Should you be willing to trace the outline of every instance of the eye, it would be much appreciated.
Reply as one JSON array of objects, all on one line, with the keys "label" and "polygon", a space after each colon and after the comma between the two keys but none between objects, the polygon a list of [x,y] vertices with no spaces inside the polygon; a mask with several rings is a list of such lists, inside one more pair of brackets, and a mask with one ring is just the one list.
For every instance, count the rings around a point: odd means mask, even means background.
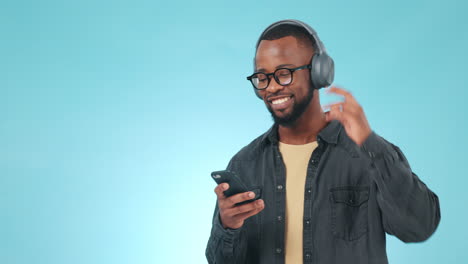
[{"label": "eye", "polygon": [[276,72],[276,76],[281,77],[286,77],[290,76],[290,71],[286,69],[281,69],[283,70],[279,70]]},{"label": "eye", "polygon": [[258,82],[267,82],[268,80],[267,76],[264,74],[257,74],[252,78],[257,79]]}]

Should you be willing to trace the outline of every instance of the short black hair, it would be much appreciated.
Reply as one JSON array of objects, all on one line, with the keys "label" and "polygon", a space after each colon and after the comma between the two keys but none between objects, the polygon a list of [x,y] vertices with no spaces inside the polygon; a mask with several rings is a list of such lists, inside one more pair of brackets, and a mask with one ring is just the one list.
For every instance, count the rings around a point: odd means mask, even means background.
[{"label": "short black hair", "polygon": [[283,24],[275,27],[264,34],[260,39],[259,44],[261,40],[276,40],[288,36],[292,36],[297,39],[299,45],[307,47],[312,47],[315,54],[317,50],[317,44],[313,36],[304,28],[300,26],[296,25],[287,24]]}]

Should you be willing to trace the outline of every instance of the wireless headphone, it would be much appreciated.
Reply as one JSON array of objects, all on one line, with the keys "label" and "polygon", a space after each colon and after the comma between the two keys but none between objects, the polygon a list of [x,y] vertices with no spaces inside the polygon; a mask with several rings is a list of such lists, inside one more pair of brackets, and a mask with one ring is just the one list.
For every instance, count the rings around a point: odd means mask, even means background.
[{"label": "wireless headphone", "polygon": [[[312,85],[312,89],[319,89],[328,86],[333,82],[334,78],[334,62],[332,58],[328,55],[325,48],[323,44],[319,38],[315,30],[304,22],[297,20],[289,19],[279,21],[272,24],[265,29],[259,38],[256,44],[256,52],[264,35],[271,30],[281,25],[285,25],[285,24],[298,26],[306,29],[308,33],[312,36],[315,41],[317,48],[312,58],[311,65],[310,74]],[[253,88],[257,97],[263,100],[259,93],[259,90]],[[255,69],[255,56],[254,58],[254,71]]]}]

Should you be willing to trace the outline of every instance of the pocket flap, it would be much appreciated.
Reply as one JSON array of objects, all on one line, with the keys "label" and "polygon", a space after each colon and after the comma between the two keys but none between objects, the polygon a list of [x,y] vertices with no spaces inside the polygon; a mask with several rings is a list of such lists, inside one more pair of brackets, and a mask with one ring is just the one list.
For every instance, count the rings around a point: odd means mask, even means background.
[{"label": "pocket flap", "polygon": [[339,203],[344,203],[350,206],[359,206],[363,203],[367,201],[369,198],[369,187],[341,187],[337,188],[334,188],[330,189],[331,195],[332,198],[334,202]]}]

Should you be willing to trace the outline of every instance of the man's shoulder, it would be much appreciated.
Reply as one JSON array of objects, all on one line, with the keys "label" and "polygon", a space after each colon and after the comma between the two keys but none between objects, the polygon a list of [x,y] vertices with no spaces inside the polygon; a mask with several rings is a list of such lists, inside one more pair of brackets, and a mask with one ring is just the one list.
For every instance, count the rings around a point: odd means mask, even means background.
[{"label": "man's shoulder", "polygon": [[350,156],[357,157],[361,155],[359,154],[373,155],[369,153],[371,152],[379,156],[382,154],[389,154],[395,159],[399,158],[402,159],[403,154],[399,147],[376,132],[377,131],[372,130],[370,135],[366,139],[361,146],[357,145],[346,133],[341,133],[338,140],[337,145],[338,148],[343,148],[352,155]]},{"label": "man's shoulder", "polygon": [[243,161],[254,160],[259,157],[260,153],[262,153],[265,147],[268,140],[267,138],[269,133],[271,129],[256,137],[255,139],[254,139],[249,143],[240,149],[232,158],[232,160],[239,161]]}]

